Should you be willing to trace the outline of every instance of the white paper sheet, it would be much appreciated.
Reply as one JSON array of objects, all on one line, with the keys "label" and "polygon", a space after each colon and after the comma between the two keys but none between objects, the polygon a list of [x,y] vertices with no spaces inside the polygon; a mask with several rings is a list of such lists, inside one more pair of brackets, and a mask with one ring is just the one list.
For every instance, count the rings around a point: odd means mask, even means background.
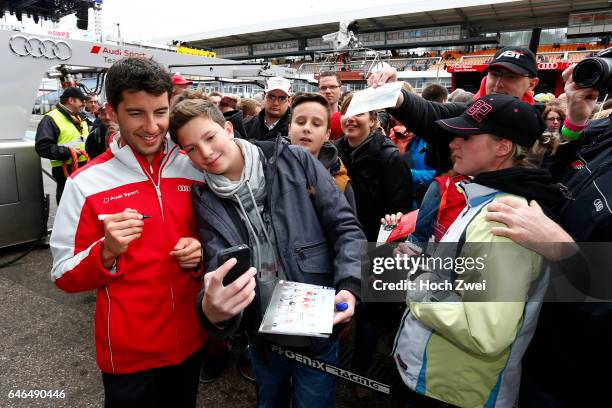
[{"label": "white paper sheet", "polygon": [[350,104],[344,116],[353,116],[361,113],[393,107],[395,107],[401,91],[404,82],[400,81],[385,84],[377,88],[367,88],[361,91],[354,93]]},{"label": "white paper sheet", "polygon": [[277,283],[259,329],[260,333],[304,336],[327,337],[332,333],[333,325],[335,290],[332,288],[282,280]]}]

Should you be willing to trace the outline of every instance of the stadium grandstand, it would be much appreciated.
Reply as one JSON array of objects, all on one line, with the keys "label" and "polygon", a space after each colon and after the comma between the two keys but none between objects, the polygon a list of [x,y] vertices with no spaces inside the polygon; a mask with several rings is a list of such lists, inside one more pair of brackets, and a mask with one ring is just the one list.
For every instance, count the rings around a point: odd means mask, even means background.
[{"label": "stadium grandstand", "polygon": [[[373,52],[354,59],[340,67],[323,57],[332,51],[330,44],[323,41],[322,36],[338,30],[338,13],[334,13],[249,25],[167,39],[168,43],[178,41],[189,46],[214,50],[218,57],[237,60],[264,61],[296,68],[306,79],[304,84],[295,83],[295,90],[311,91],[317,73],[324,70],[362,71],[369,61],[376,58],[396,68],[400,77],[418,90],[430,82],[439,82],[450,89],[457,87],[473,91],[477,89],[482,71],[497,49],[510,45],[528,46],[537,51],[540,72],[544,73],[537,91],[559,93],[560,72],[568,65],[607,47],[612,29],[612,11],[609,0],[531,0],[527,1],[459,0],[425,1],[419,0],[401,4],[380,6],[342,13],[343,20],[354,20],[359,28],[356,34],[361,45]],[[345,80],[347,90],[360,89],[366,85],[362,77]]]}]

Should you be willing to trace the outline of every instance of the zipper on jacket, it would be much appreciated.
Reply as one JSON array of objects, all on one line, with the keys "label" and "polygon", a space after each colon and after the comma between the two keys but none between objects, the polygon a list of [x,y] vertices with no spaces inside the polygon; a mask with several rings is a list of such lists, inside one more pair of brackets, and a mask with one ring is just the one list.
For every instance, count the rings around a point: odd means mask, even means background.
[{"label": "zipper on jacket", "polygon": [[145,173],[155,188],[158,201],[162,218],[162,221],[165,221],[164,212],[161,189],[160,190],[160,185],[162,177],[162,172],[164,167],[168,162],[172,153],[177,147],[175,146],[171,151],[166,154],[166,156],[160,165],[157,183],[155,181],[152,176],[153,170],[152,164],[149,162],[150,174],[145,171]]},{"label": "zipper on jacket", "polygon": [[160,189],[159,184],[161,180],[161,166],[160,169],[160,176],[158,179],[158,183],[155,183],[152,176],[147,172],[146,171],[144,172],[150,181],[153,185],[155,189],[161,214],[162,220],[163,222],[164,220],[164,214],[163,207],[161,190]]},{"label": "zipper on jacket", "polygon": [[320,246],[324,246],[322,245],[327,244],[327,241],[322,241],[317,243],[301,246],[296,248],[296,251],[302,251],[314,248]]},{"label": "zipper on jacket", "polygon": [[107,335],[110,359],[111,367],[114,374],[115,370],[113,359],[113,354],[111,344],[110,332],[111,302],[110,295],[108,290],[108,286],[105,289],[107,296],[108,303],[107,324]]},{"label": "zipper on jacket", "polygon": [[320,242],[295,248],[294,251],[299,255],[300,259],[304,260],[306,256],[305,255],[305,251],[314,248],[321,246],[322,246],[327,243],[324,241]]},{"label": "zipper on jacket", "polygon": [[162,217],[162,221],[164,221],[164,212],[163,208],[162,195],[159,184],[154,184],[155,189],[161,212]]},{"label": "zipper on jacket", "polygon": [[[177,321],[176,320],[177,318],[176,313],[175,302],[175,298],[172,284],[171,283],[170,288],[172,304],[173,320]],[[179,331],[178,324],[175,323],[174,325],[176,337],[177,344],[177,348],[179,348],[180,350],[181,344],[181,339]]]},{"label": "zipper on jacket", "polygon": [[[271,179],[269,183],[266,178],[267,200],[267,204],[270,217],[270,222],[275,235],[279,237],[278,232],[275,226],[274,217],[272,206],[272,193],[276,179],[276,175],[278,167],[278,159],[280,155],[279,148],[284,150],[288,147],[281,144],[280,138],[277,138],[274,147],[274,152],[271,173]],[[277,248],[273,248],[276,257],[280,263],[285,273],[290,280],[292,278],[289,275],[290,271],[285,262],[283,257],[279,256]],[[264,177],[266,176],[270,165],[269,160],[267,160],[264,170]]]},{"label": "zipper on jacket", "polygon": [[[162,220],[164,220],[164,210],[162,193],[160,188],[162,177],[162,173],[164,168],[168,163],[171,159],[171,155],[177,147],[176,145],[172,150],[171,149],[161,162],[158,172],[157,184],[154,181],[154,185],[156,192],[162,215]],[[176,312],[175,299],[173,287],[173,282],[174,281],[170,280],[169,285],[171,297],[172,304],[172,308],[173,320],[177,320]],[[177,323],[174,324],[177,346],[180,347],[180,335]],[[164,226],[165,229],[165,223]]]},{"label": "zipper on jacket", "polygon": [[300,258],[300,259],[304,260],[305,258],[305,256],[303,248],[296,248],[295,251],[298,255]]}]

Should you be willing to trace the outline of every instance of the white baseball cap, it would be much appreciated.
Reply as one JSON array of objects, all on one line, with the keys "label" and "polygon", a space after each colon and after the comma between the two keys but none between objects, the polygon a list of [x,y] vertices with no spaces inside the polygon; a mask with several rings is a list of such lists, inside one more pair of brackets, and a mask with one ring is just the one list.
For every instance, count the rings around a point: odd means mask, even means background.
[{"label": "white baseball cap", "polygon": [[279,90],[287,94],[287,96],[291,95],[291,82],[285,78],[281,77],[273,77],[267,80],[266,85],[265,92],[267,93],[273,90]]}]

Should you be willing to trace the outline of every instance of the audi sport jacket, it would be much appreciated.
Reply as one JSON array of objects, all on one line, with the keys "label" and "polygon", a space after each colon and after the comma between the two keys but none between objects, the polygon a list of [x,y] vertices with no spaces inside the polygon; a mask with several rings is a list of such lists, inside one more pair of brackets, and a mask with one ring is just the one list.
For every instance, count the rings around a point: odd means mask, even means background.
[{"label": "audi sport jacket", "polygon": [[[50,242],[54,261],[51,275],[56,285],[67,293],[96,290],[95,333],[98,366],[105,373],[129,373],[164,366],[179,364],[203,346],[207,337],[201,326],[193,305],[201,285],[201,274],[184,270],[169,253],[181,237],[197,237],[190,193],[192,184],[203,182],[202,174],[192,167],[189,160],[172,141],[167,140],[163,151],[158,154],[151,165],[128,146],[118,147],[118,135],[107,151],[74,174],[68,179],[57,213]],[[104,235],[102,222],[97,220],[97,215],[121,212],[126,208],[134,209],[152,217],[146,220],[141,237],[130,243],[127,252],[118,258],[116,266],[111,270],[106,269],[101,263],[101,249]]]}]

